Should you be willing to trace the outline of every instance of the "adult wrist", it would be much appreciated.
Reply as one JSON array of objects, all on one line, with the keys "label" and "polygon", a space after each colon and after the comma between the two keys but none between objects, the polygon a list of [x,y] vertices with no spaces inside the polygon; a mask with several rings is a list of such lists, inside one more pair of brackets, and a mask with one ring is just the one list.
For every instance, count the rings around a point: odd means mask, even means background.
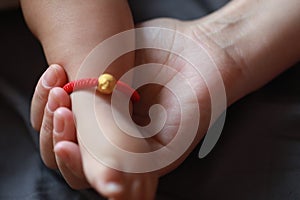
[{"label": "adult wrist", "polygon": [[[297,35],[300,31],[295,25],[299,18],[299,13],[296,7],[299,6],[295,0],[288,3],[282,3],[282,1],[270,1],[258,2],[241,0],[232,2],[220,10],[202,19],[193,22],[206,38],[205,41],[209,41],[207,47],[219,52],[209,52],[217,57],[217,64],[223,77],[228,97],[228,104],[230,104],[252,91],[260,87],[300,59],[300,41]],[[218,54],[222,56],[226,58],[218,58]]]}]

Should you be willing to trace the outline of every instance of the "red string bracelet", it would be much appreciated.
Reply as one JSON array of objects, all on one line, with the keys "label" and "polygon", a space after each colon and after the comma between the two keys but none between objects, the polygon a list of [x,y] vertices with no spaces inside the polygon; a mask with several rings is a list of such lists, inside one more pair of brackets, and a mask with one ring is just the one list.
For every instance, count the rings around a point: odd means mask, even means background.
[{"label": "red string bracelet", "polygon": [[97,87],[97,89],[100,93],[105,94],[110,94],[112,93],[114,88],[115,88],[127,95],[131,95],[131,101],[133,102],[137,102],[140,100],[140,96],[138,92],[125,83],[120,81],[116,81],[116,80],[112,75],[108,74],[102,74],[98,79],[96,78],[91,78],[83,79],[72,81],[63,86],[63,89],[69,94],[70,94],[75,91],[88,88]]}]

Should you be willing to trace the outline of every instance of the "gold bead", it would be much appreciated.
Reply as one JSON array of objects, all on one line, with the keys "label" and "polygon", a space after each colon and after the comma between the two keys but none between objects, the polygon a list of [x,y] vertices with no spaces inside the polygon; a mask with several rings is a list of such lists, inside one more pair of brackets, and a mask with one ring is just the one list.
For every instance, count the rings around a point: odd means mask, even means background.
[{"label": "gold bead", "polygon": [[108,74],[103,74],[99,77],[98,81],[98,85],[97,89],[100,93],[105,94],[111,94],[117,82],[115,78],[112,75]]}]

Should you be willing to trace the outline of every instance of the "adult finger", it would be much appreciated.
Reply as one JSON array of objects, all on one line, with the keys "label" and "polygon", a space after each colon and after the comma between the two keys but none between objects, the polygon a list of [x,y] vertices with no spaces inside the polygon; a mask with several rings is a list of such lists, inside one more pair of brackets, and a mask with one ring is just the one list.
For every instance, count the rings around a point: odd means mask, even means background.
[{"label": "adult finger", "polygon": [[158,183],[158,177],[154,174],[149,173],[145,173],[145,174],[130,175],[135,179],[132,182],[132,184],[130,192],[131,199],[136,199],[136,200],[140,199],[149,200],[154,200]]}]

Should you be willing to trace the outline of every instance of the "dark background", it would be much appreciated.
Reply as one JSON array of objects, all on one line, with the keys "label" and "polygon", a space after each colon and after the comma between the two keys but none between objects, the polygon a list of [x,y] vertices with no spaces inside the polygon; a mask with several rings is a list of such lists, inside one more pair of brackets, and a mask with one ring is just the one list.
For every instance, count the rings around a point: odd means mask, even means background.
[{"label": "dark background", "polygon": [[[200,160],[197,156],[199,146],[179,168],[161,179],[157,196],[157,200],[192,200],[196,199],[211,200],[227,199],[232,200],[289,200],[300,199],[300,87],[300,66],[295,66],[261,89],[247,96],[232,106],[228,110],[225,127],[220,139],[213,151],[205,158]],[[62,199],[102,199],[90,190],[80,192],[71,190],[57,172],[49,170],[43,165],[39,155],[38,144],[38,133],[34,132],[29,123],[29,109],[30,101],[36,82],[47,66],[41,47],[25,25],[20,9],[0,12],[0,109],[0,199],[7,200]],[[197,18],[209,13],[226,3],[226,1],[216,0],[211,1],[183,0],[154,0],[150,1],[132,0],[130,1],[136,22],[159,17],[172,17],[186,20]]]}]

